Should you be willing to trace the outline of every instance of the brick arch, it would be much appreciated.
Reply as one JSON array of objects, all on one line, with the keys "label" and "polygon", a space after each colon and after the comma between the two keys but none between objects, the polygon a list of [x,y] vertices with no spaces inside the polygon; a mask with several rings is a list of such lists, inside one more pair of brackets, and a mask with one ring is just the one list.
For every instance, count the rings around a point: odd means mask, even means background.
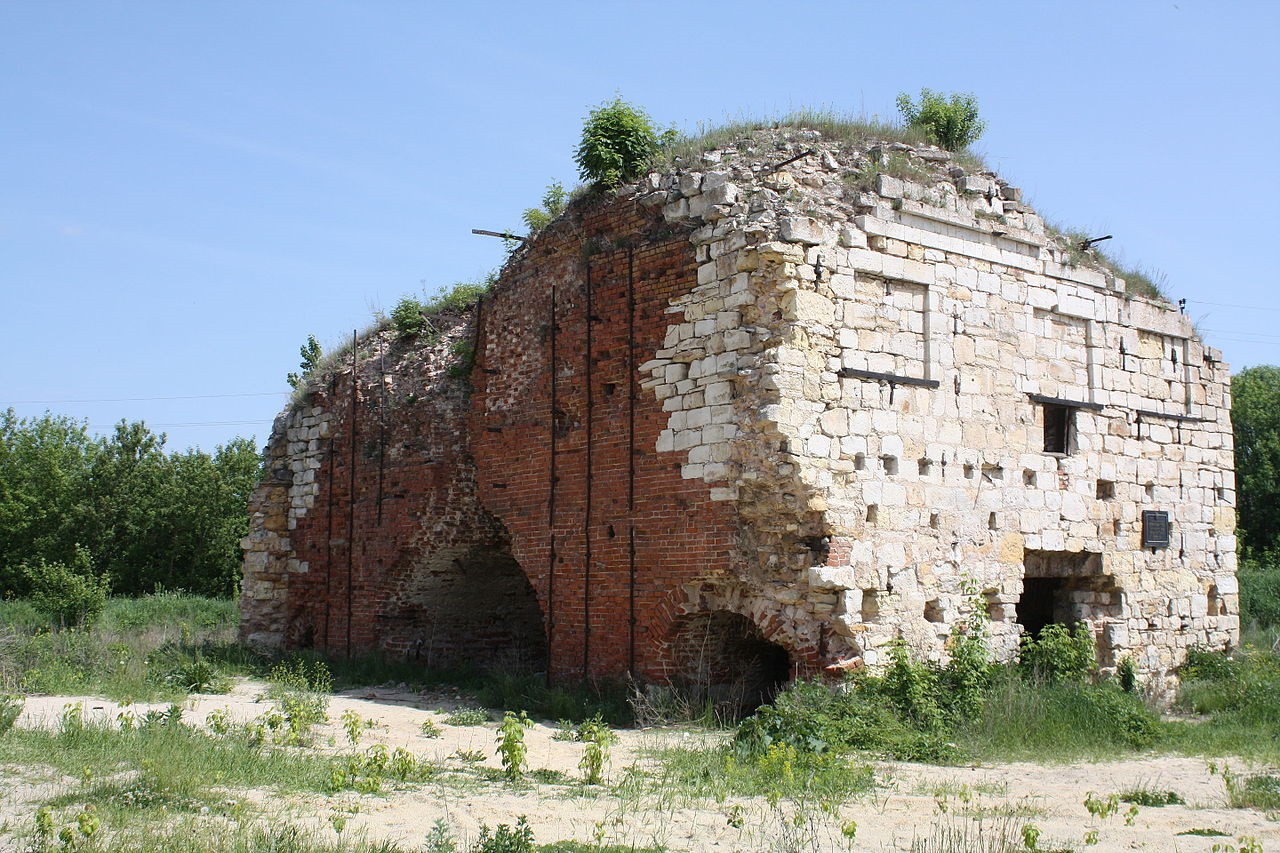
[{"label": "brick arch", "polygon": [[725,613],[739,617],[755,634],[751,639],[778,647],[788,656],[788,678],[816,676],[827,663],[821,637],[814,637],[810,620],[802,623],[785,615],[782,604],[760,591],[755,591],[740,583],[708,582],[686,585],[672,591],[655,611],[659,622],[652,659],[658,664],[651,676],[659,680],[669,680],[687,670],[687,648],[682,649],[682,643],[688,643],[687,630],[699,619],[709,618],[712,614]]}]

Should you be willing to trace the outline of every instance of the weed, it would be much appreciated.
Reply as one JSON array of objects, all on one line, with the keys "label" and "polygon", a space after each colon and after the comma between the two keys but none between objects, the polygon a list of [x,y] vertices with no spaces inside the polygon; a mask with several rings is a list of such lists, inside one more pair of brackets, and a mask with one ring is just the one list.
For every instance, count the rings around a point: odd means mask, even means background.
[{"label": "weed", "polygon": [[585,752],[578,766],[584,773],[584,781],[588,784],[602,784],[602,769],[607,762],[610,746],[617,741],[617,736],[598,716],[580,724],[577,730],[577,739],[585,744]]},{"label": "weed", "polygon": [[347,709],[341,716],[342,725],[349,743],[353,746],[357,745],[363,733],[376,725],[372,720],[366,721],[356,712],[352,709]]},{"label": "weed", "polygon": [[451,756],[465,764],[470,765],[478,764],[484,761],[486,757],[485,753],[478,750],[470,749],[456,750]]},{"label": "weed", "polygon": [[455,710],[448,714],[443,721],[446,725],[455,726],[469,726],[482,725],[492,721],[492,717],[489,712],[481,708],[469,707],[463,707]]},{"label": "weed", "polygon": [[532,236],[543,229],[557,216],[564,210],[567,199],[567,194],[562,184],[554,182],[547,186],[540,207],[527,209],[522,213],[522,218],[528,230],[528,235]]},{"label": "weed", "polygon": [[301,373],[292,373],[287,374],[287,380],[291,387],[297,389],[305,385],[306,380],[320,363],[323,355],[323,350],[314,335],[308,335],[307,342],[299,348],[301,358],[300,367]]},{"label": "weed", "polygon": [[1146,788],[1131,788],[1120,792],[1118,796],[1120,801],[1146,807],[1160,807],[1185,804],[1185,799],[1178,793],[1170,790],[1162,791]]},{"label": "weed", "polygon": [[431,719],[426,719],[421,724],[419,728],[421,736],[428,738],[437,738],[441,737],[443,733],[443,729]]},{"label": "weed", "polygon": [[526,817],[522,815],[518,818],[514,827],[504,824],[499,824],[492,831],[487,824],[482,824],[479,835],[468,853],[535,853],[532,830],[529,826]]},{"label": "weed", "polygon": [[4,735],[13,725],[22,712],[25,702],[25,697],[0,694],[0,736]]},{"label": "weed", "polygon": [[1070,681],[1082,681],[1097,666],[1092,634],[1082,622],[1070,628],[1060,624],[1047,624],[1036,637],[1029,634],[1023,636],[1019,651],[1019,666],[1027,676],[1053,684]]},{"label": "weed", "polygon": [[526,764],[527,747],[524,741],[525,729],[532,727],[532,722],[524,711],[518,715],[508,710],[498,728],[497,737],[497,748],[505,773],[510,780],[521,776]]}]

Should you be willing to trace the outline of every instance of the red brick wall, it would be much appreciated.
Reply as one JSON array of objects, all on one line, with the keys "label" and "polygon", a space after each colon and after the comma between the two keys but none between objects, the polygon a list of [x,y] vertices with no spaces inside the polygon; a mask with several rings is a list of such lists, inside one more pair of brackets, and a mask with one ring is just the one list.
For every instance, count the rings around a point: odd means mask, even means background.
[{"label": "red brick wall", "polygon": [[506,530],[476,499],[474,466],[466,449],[467,390],[465,380],[449,375],[452,341],[472,335],[469,317],[444,322],[452,327],[439,344],[425,347],[421,341],[397,341],[390,331],[361,342],[354,407],[350,366],[312,399],[334,418],[323,466],[315,473],[321,487],[314,505],[291,534],[295,553],[310,569],[289,579],[289,647],[315,646],[336,655],[377,649],[438,666],[485,663],[544,665],[541,619],[527,582],[512,559]]},{"label": "red brick wall", "polygon": [[662,346],[668,325],[679,318],[665,312],[672,298],[690,291],[696,283],[696,262],[687,233],[668,230],[660,217],[625,201],[570,219],[565,217],[509,267],[500,285],[482,304],[471,435],[481,499],[511,533],[514,554],[534,584],[548,623],[551,667],[556,679],[633,674],[662,679],[660,652],[674,616],[664,604],[678,585],[728,570],[736,557],[736,517],[731,503],[710,501],[708,484],[679,476],[685,453],[656,453],[654,447],[668,416],[652,393],[639,388],[637,368]]}]

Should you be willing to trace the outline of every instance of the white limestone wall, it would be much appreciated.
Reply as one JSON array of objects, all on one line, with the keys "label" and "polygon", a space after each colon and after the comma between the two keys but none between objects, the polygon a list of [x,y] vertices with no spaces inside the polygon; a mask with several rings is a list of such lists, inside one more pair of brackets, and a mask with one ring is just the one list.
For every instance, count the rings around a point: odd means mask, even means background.
[{"label": "white limestone wall", "polygon": [[[1077,263],[1010,188],[989,175],[968,175],[933,149],[904,153],[933,175],[915,183],[880,174],[868,193],[848,180],[875,168],[888,155],[782,134],[772,150],[713,154],[695,171],[647,179],[642,202],[662,205],[668,219],[702,223],[693,236],[701,263],[698,289],[673,303],[667,345],[640,369],[671,415],[656,449],[685,453],[684,476],[709,482],[717,499],[736,501],[761,550],[761,578],[777,606],[752,618],[786,622],[809,643],[817,633],[834,664],[877,664],[883,643],[902,635],[921,653],[941,658],[956,620],[978,606],[990,619],[994,644],[1007,657],[1015,650],[1025,566],[1043,551],[1065,566],[1096,554],[1085,569],[1068,567],[1064,605],[1093,628],[1106,666],[1130,654],[1143,672],[1161,676],[1180,663],[1188,645],[1224,646],[1238,639],[1232,458],[1227,367],[1171,306],[1126,295],[1124,282],[1099,263]],[[1044,453],[1043,406],[1035,397],[1077,402],[1070,453]],[[1166,510],[1174,524],[1169,549],[1141,550],[1141,511]],[[816,152],[778,171],[768,165],[808,146]]]}]

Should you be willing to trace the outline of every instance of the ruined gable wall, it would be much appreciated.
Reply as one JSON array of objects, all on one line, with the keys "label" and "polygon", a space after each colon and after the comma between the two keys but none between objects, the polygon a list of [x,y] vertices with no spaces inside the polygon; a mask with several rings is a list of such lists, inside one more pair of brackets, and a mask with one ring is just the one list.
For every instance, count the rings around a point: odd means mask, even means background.
[{"label": "ruined gable wall", "polygon": [[[989,614],[996,647],[1007,657],[1016,648],[1018,607],[1028,572],[1064,576],[1067,618],[1083,618],[1096,633],[1104,665],[1130,653],[1144,672],[1167,673],[1191,644],[1227,645],[1237,637],[1228,375],[1220,355],[1200,345],[1189,323],[1168,306],[1125,296],[1123,281],[1089,259],[1071,259],[1011,189],[984,175],[926,172],[945,152],[915,151],[919,184],[882,175],[863,192],[840,178],[866,171],[887,151],[851,152],[810,138],[777,145],[777,160],[811,145],[817,151],[781,172],[764,171],[757,158],[723,157],[675,180],[652,176],[650,188],[670,220],[707,223],[695,232],[703,287],[736,280],[754,295],[768,326],[761,383],[780,389],[782,401],[756,409],[756,430],[785,436],[777,454],[758,456],[759,442],[692,439],[678,412],[661,440],[689,449],[685,476],[706,475],[705,458],[728,452],[731,461],[720,496],[752,504],[761,514],[791,510],[777,484],[782,473],[821,515],[831,544],[824,560],[795,575],[786,596],[815,610],[834,599],[827,624],[849,643],[858,662],[875,663],[885,641],[902,635],[920,652],[939,658],[957,619],[976,603]],[[1077,401],[1071,454],[1043,452],[1043,406],[1032,395]],[[1140,546],[1140,512],[1145,509],[1168,509],[1176,526],[1173,547],[1145,553]],[[697,326],[698,307],[678,302],[692,322],[672,327],[683,346],[700,347],[708,338]],[[669,357],[648,365],[657,394],[671,394]],[[1056,555],[1061,568],[1026,569],[1045,555]],[[1072,555],[1098,555],[1087,573]]]},{"label": "ruined gable wall", "polygon": [[[481,662],[496,654],[510,662],[541,666],[541,621],[510,558],[506,531],[476,500],[474,467],[466,447],[467,388],[464,376],[456,376],[454,346],[475,334],[470,315],[436,317],[441,340],[399,339],[390,329],[363,336],[355,352],[355,384],[349,351],[308,389],[306,402],[289,409],[278,419],[268,451],[268,474],[253,497],[254,516],[246,546],[242,637],[252,642],[292,648],[315,647],[337,654],[378,650],[439,666]],[[523,660],[509,660],[512,645],[527,647]]]}]

